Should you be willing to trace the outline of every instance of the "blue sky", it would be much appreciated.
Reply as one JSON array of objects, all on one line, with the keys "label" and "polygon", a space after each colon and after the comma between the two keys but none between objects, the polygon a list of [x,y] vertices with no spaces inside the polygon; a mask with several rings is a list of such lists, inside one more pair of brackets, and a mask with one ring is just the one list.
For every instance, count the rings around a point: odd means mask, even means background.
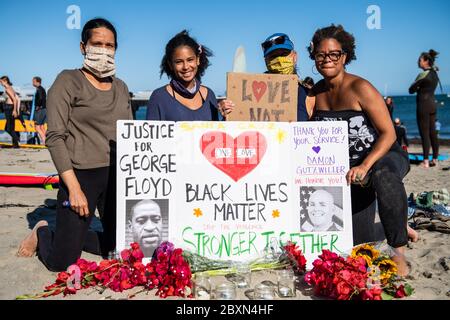
[{"label": "blue sky", "polygon": [[[160,1],[129,0],[125,1],[85,0],[18,0],[14,1],[2,1],[0,12],[1,47],[0,54],[0,75],[9,75],[14,85],[22,86],[30,84],[32,76],[38,75],[43,78],[45,87],[49,87],[61,70],[80,67],[82,62],[79,46],[81,30],[69,30],[65,24],[70,15],[66,11],[69,5],[77,5],[81,11],[81,29],[85,22],[94,17],[101,16],[111,21],[117,29],[119,45],[117,57],[118,76],[127,83],[131,91],[152,90],[167,82],[167,77],[159,78],[159,66],[167,41],[178,32],[186,28],[201,43],[213,50],[212,64],[203,79],[203,83],[213,89],[217,95],[224,94],[226,87],[226,72],[231,71],[234,52],[239,45],[243,45],[246,52],[248,72],[260,73],[265,70],[260,44],[268,35],[277,32],[287,32],[294,42],[300,57],[298,65],[301,76],[311,76],[316,80],[321,78],[312,71],[313,62],[307,57],[306,48],[315,30],[333,23],[342,25],[356,37],[357,59],[348,66],[348,71],[361,76],[372,82],[382,94],[404,94],[418,73],[417,60],[419,54],[432,48],[441,53],[437,61],[444,90],[450,93],[450,18],[450,2],[446,0],[386,0],[314,1],[292,0],[278,1],[256,0],[229,0],[223,1],[201,0],[182,1],[178,0]],[[378,5],[381,11],[381,29],[369,29],[365,23],[371,15],[366,12],[369,5]]]}]

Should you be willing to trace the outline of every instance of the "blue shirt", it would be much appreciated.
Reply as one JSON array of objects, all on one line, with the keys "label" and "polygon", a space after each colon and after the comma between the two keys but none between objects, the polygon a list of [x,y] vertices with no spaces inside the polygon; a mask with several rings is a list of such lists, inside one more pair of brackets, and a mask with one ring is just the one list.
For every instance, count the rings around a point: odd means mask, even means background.
[{"label": "blue shirt", "polygon": [[149,120],[174,121],[216,121],[219,119],[218,104],[215,95],[211,89],[207,88],[207,96],[202,98],[205,99],[201,107],[196,110],[192,110],[182,104],[177,100],[167,91],[166,86],[156,89],[152,94],[147,104],[147,110],[146,119]]},{"label": "blue shirt", "polygon": [[306,102],[307,92],[305,88],[301,85],[299,83],[298,90],[298,94],[297,113],[297,121],[308,121],[309,118],[308,115],[306,107]]}]

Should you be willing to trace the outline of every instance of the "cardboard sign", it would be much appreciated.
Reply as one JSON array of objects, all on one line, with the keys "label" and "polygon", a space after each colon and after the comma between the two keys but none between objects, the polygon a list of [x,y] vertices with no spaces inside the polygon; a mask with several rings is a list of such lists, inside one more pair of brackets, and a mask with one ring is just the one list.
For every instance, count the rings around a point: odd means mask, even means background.
[{"label": "cardboard sign", "polygon": [[259,121],[286,122],[297,121],[298,78],[296,75],[257,74],[237,73],[227,73],[227,98],[235,103],[235,110],[227,116],[227,121]]},{"label": "cardboard sign", "polygon": [[[139,223],[148,225],[141,232],[142,243],[149,246],[156,242],[156,230],[162,228],[157,222],[151,221],[155,211],[159,211],[164,224],[164,210],[168,213],[168,239],[178,247],[216,260],[250,261],[262,256],[270,246],[276,247],[289,240],[297,243],[310,263],[325,249],[337,252],[345,252],[353,246],[352,234],[350,188],[346,185],[345,176],[349,168],[347,130],[347,122],[312,122],[290,123],[268,122],[180,122],[120,121],[118,125],[118,200],[117,241],[119,250],[127,245],[127,230],[139,230]],[[164,135],[139,133],[149,131],[144,128],[153,128]]]}]

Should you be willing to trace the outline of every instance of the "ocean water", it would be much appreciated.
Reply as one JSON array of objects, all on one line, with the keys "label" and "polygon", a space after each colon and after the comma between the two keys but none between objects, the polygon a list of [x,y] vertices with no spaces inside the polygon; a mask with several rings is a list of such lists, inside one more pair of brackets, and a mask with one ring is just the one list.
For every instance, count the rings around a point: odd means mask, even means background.
[{"label": "ocean water", "polygon": [[[394,106],[394,112],[393,117],[395,118],[399,117],[407,129],[407,134],[409,138],[420,138],[417,124],[416,113],[416,95],[411,95],[409,96],[393,96]],[[441,125],[441,129],[438,136],[442,139],[450,139],[450,98],[446,95],[436,95],[437,111],[437,117]],[[144,106],[139,108],[136,115],[138,120],[144,120],[146,113],[146,107]]]},{"label": "ocean water", "polygon": [[[407,129],[407,134],[409,138],[420,138],[416,118],[416,100],[415,96],[412,95],[408,96],[393,96],[394,104],[394,117],[399,117]],[[450,97],[446,95],[436,95],[437,111],[437,117],[441,125],[441,129],[438,136],[442,139],[450,139]],[[138,120],[144,120],[146,113],[146,106],[142,106],[137,110],[136,116]],[[9,136],[6,132],[0,131],[0,141],[10,140]],[[4,114],[0,112],[0,119],[4,119]]]}]

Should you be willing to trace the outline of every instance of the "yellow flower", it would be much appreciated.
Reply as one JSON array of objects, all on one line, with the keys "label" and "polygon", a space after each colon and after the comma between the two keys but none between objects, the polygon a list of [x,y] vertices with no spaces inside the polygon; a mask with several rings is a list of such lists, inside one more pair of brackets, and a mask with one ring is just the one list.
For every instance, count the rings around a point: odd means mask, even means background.
[{"label": "yellow flower", "polygon": [[371,266],[374,260],[375,260],[379,257],[380,253],[381,252],[377,250],[371,245],[367,244],[363,244],[356,247],[352,249],[351,257],[355,258],[359,256],[363,257],[366,261],[369,267],[370,266]]},{"label": "yellow flower", "polygon": [[378,267],[380,271],[380,279],[383,284],[386,284],[393,276],[397,274],[398,269],[396,264],[393,260],[389,259],[381,259],[377,264]]}]

